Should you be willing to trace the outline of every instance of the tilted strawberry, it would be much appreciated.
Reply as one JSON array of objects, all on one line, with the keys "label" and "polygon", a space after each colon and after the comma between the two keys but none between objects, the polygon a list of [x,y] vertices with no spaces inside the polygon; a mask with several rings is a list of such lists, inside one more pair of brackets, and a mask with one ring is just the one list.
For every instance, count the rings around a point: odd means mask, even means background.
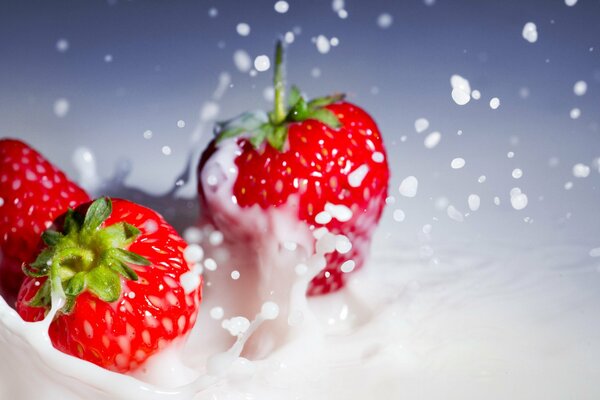
[{"label": "tilted strawberry", "polygon": [[19,140],[5,138],[0,140],[0,293],[9,304],[13,304],[20,286],[25,276],[21,269],[22,262],[32,262],[41,243],[40,236],[53,220],[67,210],[89,200],[88,195],[38,152]]},{"label": "tilted strawberry", "polygon": [[47,246],[25,270],[28,275],[21,288],[17,302],[17,310],[25,321],[38,321],[44,318],[51,306],[51,302],[62,295],[65,302],[50,325],[49,334],[54,348],[113,371],[122,372],[132,371],[171,342],[186,335],[195,323],[201,298],[201,286],[184,289],[179,278],[190,269],[182,254],[186,244],[169,224],[156,212],[127,200],[100,198],[92,203],[80,206],[76,211],[69,211],[57,223],[63,231],[48,230],[42,235]]},{"label": "tilted strawberry", "polygon": [[360,268],[363,264],[369,248],[372,234],[381,216],[387,194],[389,173],[384,146],[377,125],[367,113],[355,105],[344,101],[341,95],[327,97],[306,101],[295,86],[291,91],[288,110],[285,106],[282,73],[282,45],[278,42],[275,59],[275,108],[269,115],[246,114],[226,124],[202,155],[198,170],[199,192],[205,214],[219,229],[228,230],[220,216],[207,199],[208,191],[214,190],[215,177],[211,171],[204,171],[212,157],[224,157],[218,151],[221,147],[234,141],[238,148],[229,156],[235,159],[224,164],[237,166],[237,176],[233,185],[232,202],[245,209],[258,204],[263,210],[282,206],[293,194],[298,196],[298,218],[315,228],[324,227],[334,234],[346,236],[352,244],[350,252],[346,249],[328,254],[326,268],[309,284],[308,293],[312,295],[323,294],[339,289],[344,285],[346,272]]}]

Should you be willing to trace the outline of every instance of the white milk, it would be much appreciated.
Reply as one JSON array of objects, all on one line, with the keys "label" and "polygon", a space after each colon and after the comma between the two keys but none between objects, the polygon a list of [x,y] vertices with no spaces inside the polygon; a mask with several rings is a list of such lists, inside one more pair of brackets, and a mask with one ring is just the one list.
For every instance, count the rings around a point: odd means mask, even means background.
[{"label": "white milk", "polygon": [[132,376],[114,373],[54,350],[46,332],[49,320],[33,324],[24,322],[4,301],[0,301],[0,399],[149,399],[153,400],[182,399],[230,400],[237,399],[484,399],[597,399],[600,395],[597,383],[600,373],[596,363],[600,352],[600,323],[597,315],[600,275],[588,253],[591,245],[521,247],[515,244],[473,244],[427,242],[435,251],[435,258],[429,258],[417,244],[401,243],[380,231],[375,238],[370,264],[352,275],[346,288],[334,294],[307,300],[304,294],[309,281],[322,267],[323,254],[315,254],[314,231],[294,218],[295,197],[277,211],[265,212],[257,208],[240,209],[231,199],[231,187],[238,173],[231,159],[237,150],[235,143],[222,145],[201,178],[206,183],[211,173],[219,178],[206,193],[213,210],[219,210],[225,241],[207,225],[196,234],[204,253],[196,252],[196,275],[203,271],[205,282],[204,297],[198,322],[186,342],[178,341],[153,358]]}]

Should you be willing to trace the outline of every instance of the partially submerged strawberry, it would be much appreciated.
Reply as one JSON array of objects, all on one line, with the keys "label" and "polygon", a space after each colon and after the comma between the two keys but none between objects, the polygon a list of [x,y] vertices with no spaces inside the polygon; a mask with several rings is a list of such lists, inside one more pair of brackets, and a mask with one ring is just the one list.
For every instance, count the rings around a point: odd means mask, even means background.
[{"label": "partially submerged strawberry", "polygon": [[34,261],[39,248],[41,235],[55,219],[69,208],[73,208],[89,200],[88,195],[33,148],[18,140],[6,138],[0,140],[0,293],[9,304],[14,304],[14,299],[25,276],[21,269],[21,264]]},{"label": "partially submerged strawberry", "polygon": [[25,321],[38,321],[44,318],[56,298],[64,298],[65,303],[50,325],[49,333],[55,348],[113,371],[127,372],[135,369],[171,342],[186,335],[194,325],[201,299],[201,286],[186,292],[180,281],[180,276],[190,270],[183,256],[185,243],[171,226],[156,212],[127,200],[101,198],[66,214],[57,224],[63,229],[44,231],[43,238],[47,246],[34,262],[24,267],[28,277],[22,285],[17,302],[17,310]]},{"label": "partially submerged strawberry", "polygon": [[211,157],[224,157],[217,149],[234,140],[237,150],[229,156],[235,159],[225,163],[237,166],[237,176],[233,186],[232,201],[240,207],[247,208],[257,205],[266,210],[284,205],[293,194],[298,196],[297,218],[316,228],[325,227],[333,234],[345,236],[353,246],[343,245],[341,250],[328,254],[326,268],[309,284],[308,293],[314,295],[327,293],[341,288],[344,284],[346,273],[359,268],[363,265],[370,243],[372,234],[381,216],[387,194],[389,174],[386,154],[380,133],[374,120],[359,107],[344,101],[342,94],[306,101],[297,88],[293,88],[286,109],[282,67],[282,45],[278,42],[275,60],[275,109],[268,116],[261,118],[260,114],[246,114],[225,124],[202,156],[198,171],[200,196],[204,213],[219,229],[230,230],[231,221],[222,220],[214,205],[207,201],[206,193],[213,189],[216,178],[204,169]]}]

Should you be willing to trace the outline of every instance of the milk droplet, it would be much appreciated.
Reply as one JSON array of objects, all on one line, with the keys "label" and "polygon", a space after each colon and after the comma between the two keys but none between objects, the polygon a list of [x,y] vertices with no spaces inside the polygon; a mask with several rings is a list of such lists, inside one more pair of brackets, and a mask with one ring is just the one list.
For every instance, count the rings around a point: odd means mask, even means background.
[{"label": "milk droplet", "polygon": [[590,167],[581,163],[580,163],[573,165],[572,171],[573,175],[577,178],[584,178],[588,177],[591,171]]},{"label": "milk droplet", "polygon": [[403,196],[411,198],[416,196],[418,188],[418,179],[414,176],[409,176],[402,181],[399,187],[399,193]]},{"label": "milk droplet", "polygon": [[467,104],[470,100],[470,95],[468,92],[458,89],[453,89],[451,93],[452,98],[456,104],[461,105],[461,106]]},{"label": "milk droplet", "polygon": [[452,205],[449,205],[447,209],[447,213],[448,217],[455,221],[459,222],[463,222],[464,218],[463,214]]},{"label": "milk droplet", "polygon": [[521,169],[517,168],[512,171],[512,177],[515,179],[520,179],[523,175],[523,171]]},{"label": "milk droplet", "polygon": [[466,163],[466,162],[463,158],[457,157],[459,158],[454,158],[451,162],[451,168],[456,169],[460,169],[464,167]]},{"label": "milk droplet", "polygon": [[336,219],[340,222],[346,222],[351,219],[353,215],[352,210],[348,207],[344,205],[337,205],[330,203],[325,203],[325,209],[332,217]]},{"label": "milk droplet", "polygon": [[535,43],[537,41],[538,37],[537,27],[535,23],[531,22],[527,22],[524,26],[522,31],[522,35],[525,40],[531,43]]},{"label": "milk droplet", "polygon": [[355,170],[348,175],[348,182],[350,186],[355,188],[360,187],[369,170],[369,169],[368,165],[364,164],[360,166]]},{"label": "milk droplet", "polygon": [[573,89],[575,95],[580,96],[584,96],[587,91],[587,84],[585,81],[581,80],[575,83]]},{"label": "milk droplet", "polygon": [[263,304],[261,308],[261,316],[266,320],[273,320],[277,318],[279,314],[279,307],[276,303],[270,301],[263,303]]},{"label": "milk droplet", "polygon": [[495,97],[491,99],[489,104],[491,109],[496,109],[500,106],[500,102],[499,98]]},{"label": "milk droplet", "polygon": [[468,197],[468,204],[471,211],[477,211],[480,207],[480,197],[476,194],[470,194]]},{"label": "milk droplet", "polygon": [[478,182],[480,183],[484,183],[487,179],[488,178],[484,175],[482,175],[478,178]]},{"label": "milk droplet", "polygon": [[455,74],[456,75],[452,75],[450,81],[452,89],[451,96],[455,103],[459,105],[465,105],[470,101],[471,91],[470,85],[468,80],[459,75]]},{"label": "milk droplet", "polygon": [[389,28],[392,25],[393,21],[393,16],[388,13],[383,13],[378,16],[377,20],[377,24],[380,28],[385,29]]},{"label": "milk droplet", "polygon": [[210,311],[210,315],[212,319],[218,320],[222,319],[224,315],[224,311],[222,307],[220,307],[216,306],[218,307],[213,307]]},{"label": "milk droplet", "polygon": [[162,155],[163,153],[166,156],[168,156],[172,154],[172,149],[167,145],[166,145],[161,148]]},{"label": "milk droplet", "polygon": [[397,222],[401,222],[405,220],[405,213],[404,211],[400,209],[396,209],[393,213],[393,219]]},{"label": "milk droplet", "polygon": [[578,0],[565,0],[565,4],[570,7],[575,6],[577,4]]},{"label": "milk droplet", "polygon": [[250,326],[250,321],[246,318],[241,316],[237,316],[230,319],[223,320],[222,327],[226,329],[232,336],[237,336],[245,332]]},{"label": "milk droplet", "polygon": [[70,104],[68,100],[64,98],[59,98],[54,102],[54,106],[53,107],[54,113],[57,117],[61,118],[65,117],[68,113],[70,108]]},{"label": "milk droplet", "polygon": [[289,9],[289,3],[286,1],[280,0],[275,3],[274,6],[275,11],[281,14],[282,14],[286,13]]},{"label": "milk droplet", "polygon": [[475,100],[479,100],[481,98],[481,94],[479,90],[473,90],[471,93],[471,97]]},{"label": "milk droplet", "polygon": [[323,225],[329,223],[332,219],[331,215],[326,211],[322,211],[315,216],[315,221],[317,224],[321,224]]},{"label": "milk droplet", "polygon": [[425,118],[417,118],[419,119],[415,120],[414,126],[417,133],[421,133],[425,131],[429,126],[429,121]]},{"label": "milk droplet", "polygon": [[570,118],[573,119],[578,119],[581,115],[581,110],[578,108],[573,108],[570,112]]},{"label": "milk droplet", "polygon": [[440,132],[435,131],[427,135],[424,140],[424,146],[429,149],[436,147],[439,143],[441,139],[441,135]]},{"label": "milk droplet", "polygon": [[321,54],[325,54],[329,52],[331,47],[330,41],[323,35],[320,35],[316,38],[315,42],[317,49]]},{"label": "milk droplet", "polygon": [[68,51],[70,45],[67,39],[61,38],[56,43],[56,48],[58,52],[64,53],[67,51]]},{"label": "milk droplet", "polygon": [[185,260],[189,263],[196,263],[201,261],[204,256],[204,252],[201,246],[197,244],[193,243],[187,246],[184,250],[183,255]]},{"label": "milk droplet", "polygon": [[196,227],[189,227],[185,229],[183,233],[183,237],[187,243],[193,243],[197,244],[201,242],[203,235],[202,230]]},{"label": "milk droplet", "polygon": [[594,248],[589,251],[589,256],[592,257],[600,257],[600,247],[596,247],[598,248]]},{"label": "milk droplet", "polygon": [[262,72],[267,71],[270,67],[270,60],[268,56],[266,55],[260,55],[255,58],[254,62],[254,66],[257,71]]},{"label": "milk droplet", "polygon": [[516,210],[520,210],[524,209],[527,205],[528,203],[528,199],[527,197],[524,193],[523,194],[519,188],[513,188],[511,191],[511,197],[510,199],[512,207]]},{"label": "milk droplet", "polygon": [[180,275],[180,283],[186,294],[190,294],[200,286],[200,278],[199,274],[198,274],[193,271],[189,271],[184,273]]},{"label": "milk droplet", "polygon": [[236,29],[237,33],[241,36],[248,36],[250,33],[250,26],[246,23],[239,23],[238,25],[237,23]]},{"label": "milk droplet", "polygon": [[185,121],[181,120],[178,120],[176,124],[178,128],[184,128],[186,126]]},{"label": "milk droplet", "polygon": [[567,190],[571,190],[573,187],[573,182],[569,181],[564,184],[564,189]]},{"label": "milk droplet", "polygon": [[375,162],[377,163],[381,163],[385,160],[384,155],[383,153],[379,152],[374,152],[372,155],[371,159]]},{"label": "milk droplet", "polygon": [[352,244],[348,238],[344,235],[337,235],[336,237],[336,241],[335,248],[337,252],[341,254],[345,254],[349,252],[352,248]]},{"label": "milk droplet", "polygon": [[240,272],[236,270],[232,271],[230,275],[233,280],[238,280],[240,277]]},{"label": "milk droplet", "polygon": [[244,50],[236,50],[233,55],[233,57],[234,63],[237,69],[241,72],[247,72],[251,69],[252,65],[252,62],[250,57],[248,53]]},{"label": "milk droplet", "polygon": [[340,268],[342,272],[347,273],[352,272],[354,269],[356,264],[355,263],[353,260],[348,260],[343,263],[342,264]]}]

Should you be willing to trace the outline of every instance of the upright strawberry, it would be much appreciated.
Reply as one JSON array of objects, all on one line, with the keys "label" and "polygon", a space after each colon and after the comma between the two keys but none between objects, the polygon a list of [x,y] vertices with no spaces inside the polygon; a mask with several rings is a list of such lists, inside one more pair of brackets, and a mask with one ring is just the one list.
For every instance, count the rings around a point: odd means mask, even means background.
[{"label": "upright strawberry", "polygon": [[64,352],[117,372],[131,372],[175,339],[184,337],[195,323],[201,296],[201,287],[184,287],[179,278],[190,269],[182,254],[186,244],[169,224],[156,212],[126,200],[102,198],[68,212],[56,223],[61,230],[46,230],[42,237],[47,246],[25,270],[28,276],[22,285],[17,302],[17,310],[25,321],[38,321],[44,318],[51,306],[53,299],[63,298],[64,304],[50,325],[49,334],[54,347]]},{"label": "upright strawberry", "polygon": [[5,138],[0,140],[0,293],[11,305],[25,276],[21,269],[22,262],[32,262],[41,243],[40,239],[41,235],[56,217],[65,212],[69,207],[73,208],[84,202],[89,201],[88,195],[80,188],[66,177],[64,173],[54,166],[40,154],[26,144],[18,140]]},{"label": "upright strawberry", "polygon": [[[275,58],[275,108],[270,114],[245,114],[224,125],[202,156],[198,170],[199,192],[205,214],[219,229],[230,230],[231,222],[221,217],[215,204],[209,201],[207,194],[214,190],[216,179],[213,171],[205,170],[214,157],[229,170],[234,167],[237,171],[230,198],[236,207],[247,208],[257,205],[266,210],[282,206],[294,194],[298,200],[297,217],[314,228],[324,227],[334,234],[347,236],[352,246],[350,250],[346,243],[337,251],[327,255],[327,264],[323,271],[313,279],[308,289],[310,295],[324,294],[341,288],[344,284],[346,273],[359,268],[363,265],[370,243],[372,234],[381,216],[387,193],[389,174],[384,146],[377,125],[367,113],[357,106],[344,101],[344,95],[329,96],[308,101],[303,98],[297,88],[293,87],[286,109],[282,65],[282,45],[278,42]],[[225,155],[219,149],[233,142],[236,150]],[[233,160],[222,160],[228,156]]]}]

